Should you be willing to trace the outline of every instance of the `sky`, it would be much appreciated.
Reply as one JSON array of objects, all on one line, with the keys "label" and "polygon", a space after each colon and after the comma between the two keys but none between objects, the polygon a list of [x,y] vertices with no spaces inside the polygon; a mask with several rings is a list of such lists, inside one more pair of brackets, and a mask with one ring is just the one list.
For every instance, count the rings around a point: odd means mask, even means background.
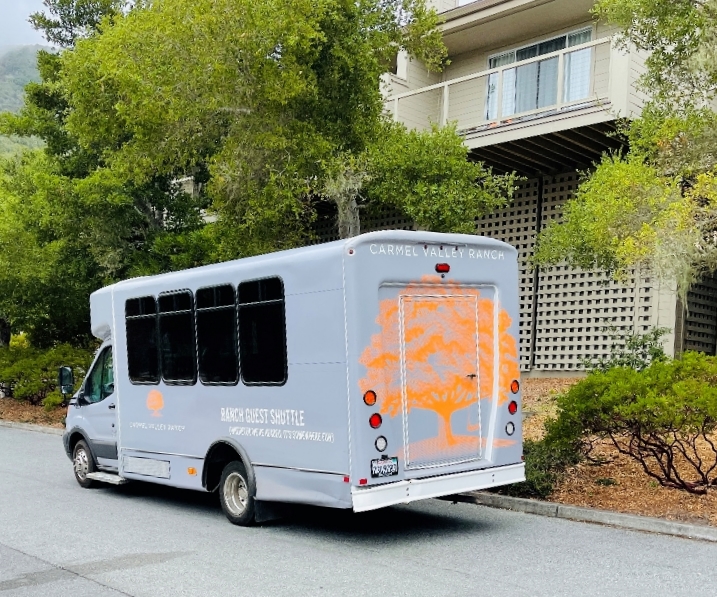
[{"label": "sky", "polygon": [[0,0],[0,46],[13,45],[38,44],[47,45],[41,34],[33,29],[27,20],[30,14],[44,9],[42,0]]}]

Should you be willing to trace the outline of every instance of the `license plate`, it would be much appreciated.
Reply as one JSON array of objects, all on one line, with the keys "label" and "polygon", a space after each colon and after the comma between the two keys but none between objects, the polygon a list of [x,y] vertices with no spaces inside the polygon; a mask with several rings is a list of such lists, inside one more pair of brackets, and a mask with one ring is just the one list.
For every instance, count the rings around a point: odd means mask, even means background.
[{"label": "license plate", "polygon": [[392,458],[371,460],[371,476],[374,478],[398,475],[398,459],[395,457]]}]

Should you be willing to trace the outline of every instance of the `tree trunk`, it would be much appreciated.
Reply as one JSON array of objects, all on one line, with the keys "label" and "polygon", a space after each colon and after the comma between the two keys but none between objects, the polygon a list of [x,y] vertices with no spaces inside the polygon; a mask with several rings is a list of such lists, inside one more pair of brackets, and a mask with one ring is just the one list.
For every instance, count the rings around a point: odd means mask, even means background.
[{"label": "tree trunk", "polygon": [[360,234],[360,219],[356,196],[348,197],[344,196],[336,199],[338,211],[338,230],[340,239],[350,238]]},{"label": "tree trunk", "polygon": [[9,346],[11,337],[11,328],[9,324],[5,318],[0,318],[0,348],[7,347]]},{"label": "tree trunk", "polygon": [[451,426],[451,417],[453,413],[450,412],[445,414],[439,412],[439,438],[445,445],[450,446],[454,445],[456,441],[452,433]]}]

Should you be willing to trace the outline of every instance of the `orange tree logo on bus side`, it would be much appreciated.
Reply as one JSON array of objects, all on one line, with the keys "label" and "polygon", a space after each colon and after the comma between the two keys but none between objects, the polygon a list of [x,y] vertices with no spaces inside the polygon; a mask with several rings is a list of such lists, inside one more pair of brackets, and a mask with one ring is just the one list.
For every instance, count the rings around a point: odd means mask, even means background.
[{"label": "orange tree logo on bus side", "polygon": [[160,417],[162,416],[160,411],[163,409],[164,405],[163,394],[159,391],[153,388],[148,394],[146,405],[149,410],[152,411],[152,417]]},{"label": "orange tree logo on bus side", "polygon": [[[403,408],[400,343],[399,314],[400,297],[420,296],[428,293],[437,300],[426,302],[418,308],[404,301],[404,361],[412,382],[406,389],[406,408],[432,410],[439,419],[438,437],[432,442],[436,447],[448,447],[476,439],[454,435],[451,429],[451,417],[455,412],[484,399],[492,400],[494,387],[495,305],[491,298],[481,298],[479,289],[441,282],[437,276],[425,276],[419,282],[408,285],[400,291],[398,297],[381,300],[377,321],[382,331],[372,336],[370,345],[363,351],[360,361],[367,369],[366,376],[358,382],[362,392],[372,389],[378,392],[381,413],[396,416]],[[507,401],[511,381],[519,376],[517,341],[509,332],[511,317],[501,308],[498,315],[499,352],[498,391],[497,399],[500,405]],[[478,309],[478,328],[479,384],[466,375],[475,371],[476,301]],[[457,298],[438,315],[441,296]],[[437,316],[449,319],[437,328],[432,324]],[[461,297],[475,297],[475,301],[460,300]]]}]

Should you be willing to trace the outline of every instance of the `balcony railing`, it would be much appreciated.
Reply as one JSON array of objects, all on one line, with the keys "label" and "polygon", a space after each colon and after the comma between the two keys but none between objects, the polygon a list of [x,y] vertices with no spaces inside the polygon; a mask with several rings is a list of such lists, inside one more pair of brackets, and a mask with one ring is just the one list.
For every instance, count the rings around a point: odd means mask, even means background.
[{"label": "balcony railing", "polygon": [[576,109],[585,106],[608,103],[610,97],[611,38],[603,38],[532,58],[395,95],[387,99],[386,106],[396,119],[410,128],[424,129],[434,124],[444,125],[449,122],[456,122],[460,131],[482,130]]}]

